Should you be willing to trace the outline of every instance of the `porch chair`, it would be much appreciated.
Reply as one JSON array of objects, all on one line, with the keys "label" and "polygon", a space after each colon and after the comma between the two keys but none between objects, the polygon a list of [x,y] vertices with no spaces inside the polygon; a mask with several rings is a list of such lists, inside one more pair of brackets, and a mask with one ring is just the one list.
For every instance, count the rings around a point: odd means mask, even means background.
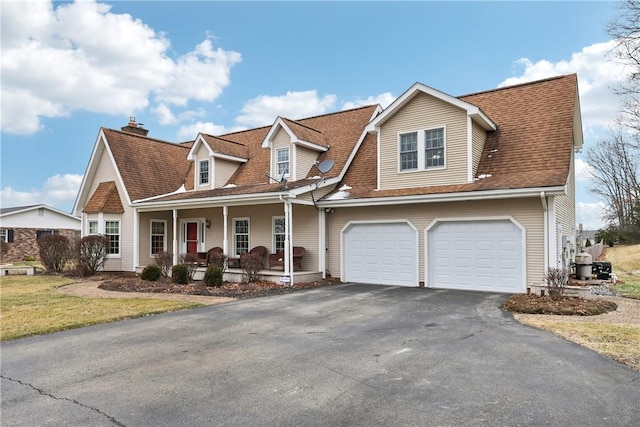
[{"label": "porch chair", "polygon": [[[302,259],[306,251],[305,247],[295,246],[293,248],[293,263],[294,269],[302,270]],[[284,251],[279,251],[276,253],[269,255],[269,268],[272,269],[275,267],[284,269]]]},{"label": "porch chair", "polygon": [[223,255],[223,249],[220,247],[213,247],[206,252],[206,265],[208,266],[213,264],[214,258],[216,258],[220,259],[219,255]]}]

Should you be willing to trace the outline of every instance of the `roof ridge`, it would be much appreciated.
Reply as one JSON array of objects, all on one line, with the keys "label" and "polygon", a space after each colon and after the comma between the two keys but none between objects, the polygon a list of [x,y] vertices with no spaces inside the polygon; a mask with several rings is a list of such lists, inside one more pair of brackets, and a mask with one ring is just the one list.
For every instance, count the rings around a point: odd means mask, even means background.
[{"label": "roof ridge", "polygon": [[193,141],[186,141],[181,143],[177,143],[156,138],[140,135],[133,133],[127,132],[106,127],[102,127],[101,129],[115,132],[126,135],[140,138],[154,142],[162,143],[167,144],[178,147],[185,148],[182,144],[193,143]]},{"label": "roof ridge", "polygon": [[323,133],[321,131],[306,125],[295,120],[284,117],[282,118],[285,120],[287,120],[296,124],[297,125],[301,126],[308,129],[321,134]]},{"label": "roof ridge", "polygon": [[214,138],[219,139],[223,141],[239,145],[243,147],[247,147],[246,145],[241,143],[224,138],[220,137],[222,136],[211,135],[213,134],[201,133],[204,135]]},{"label": "roof ridge", "polygon": [[456,96],[456,98],[463,98],[477,95],[499,91],[504,90],[511,89],[524,86],[537,84],[546,82],[565,78],[573,76],[577,76],[577,73],[569,73],[571,74],[566,74],[554,76],[542,79],[529,81],[512,85],[491,89],[486,90],[477,92],[470,93],[462,95]]},{"label": "roof ridge", "polygon": [[362,106],[344,110],[336,111],[324,114],[298,119],[299,121],[313,119],[321,117],[329,116],[339,114],[351,112],[372,107],[379,105],[380,104],[367,104],[369,105],[364,105]]}]

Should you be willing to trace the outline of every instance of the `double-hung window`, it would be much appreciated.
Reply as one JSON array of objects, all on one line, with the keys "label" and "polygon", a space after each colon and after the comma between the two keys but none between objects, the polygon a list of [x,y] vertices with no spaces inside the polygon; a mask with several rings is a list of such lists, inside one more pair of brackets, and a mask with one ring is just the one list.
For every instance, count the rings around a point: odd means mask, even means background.
[{"label": "double-hung window", "polygon": [[88,233],[89,235],[98,234],[98,221],[94,220],[90,220],[89,222],[88,220]]},{"label": "double-hung window", "polygon": [[284,251],[285,245],[285,217],[273,217],[273,243],[274,253],[281,252],[279,251]]},{"label": "double-hung window", "polygon": [[151,220],[150,229],[150,243],[151,255],[154,255],[160,252],[166,251],[166,220]]},{"label": "double-hung window", "polygon": [[0,229],[0,240],[5,241],[3,242],[8,242],[8,230],[6,229]]},{"label": "double-hung window", "polygon": [[199,162],[199,185],[205,185],[209,184],[209,162],[208,160],[204,160]]},{"label": "double-hung window", "polygon": [[108,242],[107,254],[112,255],[120,255],[120,221],[105,221],[105,234],[108,238]]},{"label": "double-hung window", "polygon": [[276,170],[277,176],[285,176],[289,174],[290,167],[290,163],[289,148],[285,147],[286,148],[280,148],[276,150]]},{"label": "double-hung window", "polygon": [[240,255],[249,251],[249,218],[238,218],[234,220],[234,226],[233,230],[234,240],[234,251],[236,256],[240,256]]},{"label": "double-hung window", "polygon": [[415,170],[418,168],[418,143],[417,132],[408,133],[400,135],[400,171]]},{"label": "double-hung window", "polygon": [[409,171],[427,170],[433,168],[441,168],[445,166],[445,128],[441,127],[400,134],[399,137],[399,168],[400,172]]},{"label": "double-hung window", "polygon": [[438,128],[425,131],[425,168],[439,167],[444,166],[444,128]]}]

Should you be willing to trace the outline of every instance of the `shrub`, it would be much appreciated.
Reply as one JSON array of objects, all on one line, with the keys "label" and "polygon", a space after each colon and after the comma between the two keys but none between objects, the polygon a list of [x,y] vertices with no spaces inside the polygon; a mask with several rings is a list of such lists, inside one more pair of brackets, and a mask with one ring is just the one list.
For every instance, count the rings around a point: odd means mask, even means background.
[{"label": "shrub", "polygon": [[188,284],[190,280],[189,279],[188,267],[184,264],[180,264],[172,266],[172,282],[178,284]]},{"label": "shrub", "polygon": [[38,240],[39,252],[41,261],[45,268],[50,272],[61,273],[72,257],[70,242],[66,236],[58,234],[47,234],[41,236]]},{"label": "shrub", "polygon": [[222,253],[210,253],[209,256],[208,260],[208,264],[213,266],[217,266],[221,271],[223,274],[226,270],[227,264],[227,257]]},{"label": "shrub", "polygon": [[613,247],[615,242],[618,238],[618,234],[614,227],[610,226],[606,228],[598,230],[595,235],[595,242],[603,242],[610,247]]},{"label": "shrub", "polygon": [[85,276],[89,276],[93,275],[103,266],[107,256],[107,251],[109,243],[108,237],[101,235],[90,235],[82,238],[78,241],[76,253],[77,253],[77,260],[79,269],[79,273]]},{"label": "shrub", "polygon": [[162,277],[162,273],[161,269],[158,265],[152,264],[146,266],[143,270],[141,274],[141,278],[142,280],[151,281],[156,281]]},{"label": "shrub", "polygon": [[173,255],[170,253],[164,251],[160,251],[154,255],[156,264],[160,267],[161,273],[163,277],[168,277],[170,271],[173,264]]},{"label": "shrub", "polygon": [[223,271],[219,266],[215,265],[210,265],[207,269],[204,275],[203,281],[205,285],[210,286],[218,287],[222,286],[223,282]]},{"label": "shrub", "polygon": [[194,275],[198,265],[198,260],[196,254],[190,253],[180,254],[180,264],[185,265],[187,269],[189,281],[193,281]]},{"label": "shrub", "polygon": [[[36,256],[30,255],[28,255],[23,258],[23,261],[28,262],[32,262],[36,261]],[[70,256],[71,258],[71,255]]]},{"label": "shrub", "polygon": [[262,270],[263,266],[263,258],[256,254],[248,253],[243,256],[241,261],[243,273],[242,274],[242,278],[243,282],[254,282],[258,280],[258,273]]},{"label": "shrub", "polygon": [[585,243],[585,247],[589,247],[593,245],[592,244],[590,240],[588,239],[590,238],[587,238]]},{"label": "shrub", "polygon": [[545,283],[548,287],[549,295],[554,301],[558,301],[563,297],[565,289],[568,284],[569,280],[569,270],[565,268],[550,268],[544,278]]}]

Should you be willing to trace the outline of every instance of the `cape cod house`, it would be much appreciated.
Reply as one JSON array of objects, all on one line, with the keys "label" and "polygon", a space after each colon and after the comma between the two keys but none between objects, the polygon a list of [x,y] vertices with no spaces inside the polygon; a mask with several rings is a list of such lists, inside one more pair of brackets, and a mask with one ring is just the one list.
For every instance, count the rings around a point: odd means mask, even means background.
[{"label": "cape cod house", "polygon": [[[73,211],[82,217],[82,233],[106,233],[111,243],[105,270],[137,271],[154,261],[154,254],[161,250],[172,253],[176,263],[180,253],[204,252],[216,246],[233,259],[259,245],[281,256],[280,271],[273,273],[265,262],[264,273],[296,282],[328,275],[352,282],[525,293],[528,285],[541,282],[547,268],[566,264],[573,255],[575,237],[574,152],[582,147],[582,131],[577,76],[573,74],[456,97],[417,82],[385,109],[374,105],[303,119],[277,118],[271,126],[215,136],[201,133],[192,142],[172,143],[152,138],[133,121],[120,130],[100,129]],[[294,247],[305,247],[305,255],[294,264]]]}]

